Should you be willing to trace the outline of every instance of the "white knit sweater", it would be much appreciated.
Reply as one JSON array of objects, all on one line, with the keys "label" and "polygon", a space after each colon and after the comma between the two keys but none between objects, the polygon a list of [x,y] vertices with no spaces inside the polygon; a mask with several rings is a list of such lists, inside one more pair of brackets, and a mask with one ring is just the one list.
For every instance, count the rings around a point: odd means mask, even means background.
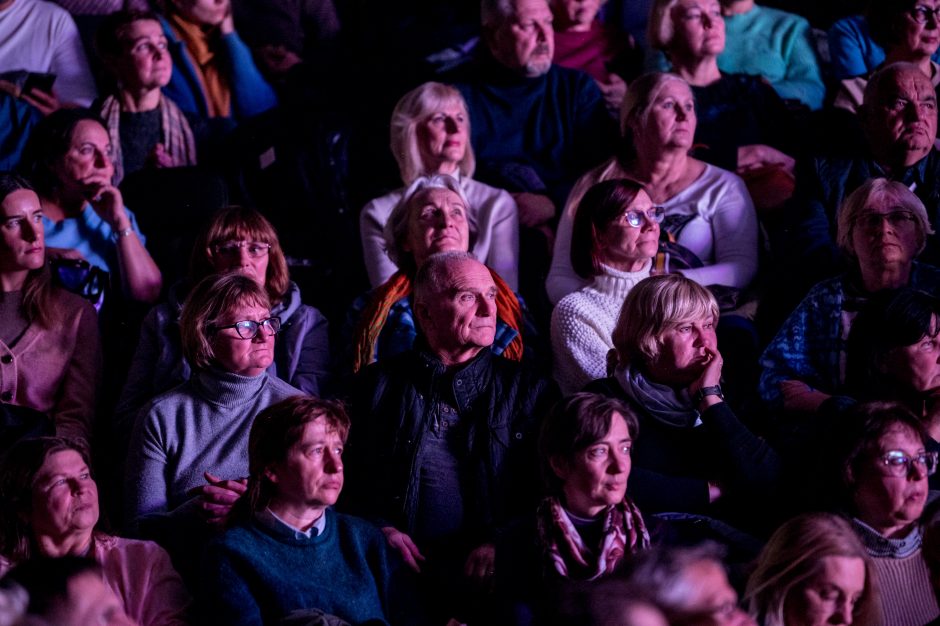
[{"label": "white knit sweater", "polygon": [[606,376],[606,355],[612,347],[611,335],[617,321],[625,297],[637,283],[650,275],[652,264],[650,261],[644,268],[636,272],[624,272],[602,265],[603,273],[595,277],[591,284],[562,298],[553,311],[551,322],[551,337],[554,360],[554,376],[564,394],[574,393],[581,390],[588,382]]}]

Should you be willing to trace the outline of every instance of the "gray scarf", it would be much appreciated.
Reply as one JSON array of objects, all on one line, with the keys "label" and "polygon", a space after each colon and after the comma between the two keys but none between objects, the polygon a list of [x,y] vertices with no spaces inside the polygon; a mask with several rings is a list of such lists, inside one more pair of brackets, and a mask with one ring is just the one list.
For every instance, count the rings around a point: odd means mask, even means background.
[{"label": "gray scarf", "polygon": [[618,366],[614,372],[614,376],[626,394],[640,406],[644,408],[649,415],[658,421],[669,426],[683,428],[695,427],[701,425],[700,413],[694,407],[687,389],[677,391],[670,387],[647,380],[640,372],[628,364],[627,366]]}]

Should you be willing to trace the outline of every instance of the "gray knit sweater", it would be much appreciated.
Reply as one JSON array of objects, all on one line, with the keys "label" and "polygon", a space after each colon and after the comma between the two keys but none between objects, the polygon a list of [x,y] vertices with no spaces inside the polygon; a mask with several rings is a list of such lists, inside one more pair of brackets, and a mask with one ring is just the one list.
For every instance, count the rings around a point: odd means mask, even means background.
[{"label": "gray knit sweater", "polygon": [[186,495],[190,489],[207,484],[203,473],[207,471],[222,479],[246,478],[248,471],[247,443],[251,424],[261,410],[285,398],[303,393],[285,382],[267,375],[248,377],[212,369],[196,372],[190,380],[155,399],[142,409],[132,435],[125,476],[126,511],[128,520],[135,527],[142,517],[163,514],[184,515],[192,511],[193,500]]}]

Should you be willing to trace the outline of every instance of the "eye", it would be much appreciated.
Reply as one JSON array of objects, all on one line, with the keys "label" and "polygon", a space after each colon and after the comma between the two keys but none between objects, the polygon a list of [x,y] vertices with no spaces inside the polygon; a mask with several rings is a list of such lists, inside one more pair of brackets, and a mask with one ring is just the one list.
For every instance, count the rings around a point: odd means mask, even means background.
[{"label": "eye", "polygon": [[464,293],[459,295],[459,301],[463,303],[469,303],[473,302],[477,299],[473,294],[469,293]]},{"label": "eye", "polygon": [[921,105],[924,109],[931,110],[932,110],[936,109],[937,105],[936,101],[930,100],[928,101],[922,102]]},{"label": "eye", "polygon": [[691,325],[682,325],[677,328],[677,331],[681,333],[689,333],[693,330]]},{"label": "eye", "polygon": [[710,322],[712,321],[705,323],[703,326],[704,329],[710,330],[714,328],[714,322]]},{"label": "eye", "polygon": [[661,101],[660,107],[665,110],[669,110],[673,108],[675,104],[674,100],[669,99],[662,102]]},{"label": "eye", "polygon": [[87,472],[87,471],[80,474],[79,477],[80,480],[87,480],[91,479],[91,478],[90,472]]},{"label": "eye", "polygon": [[588,458],[595,460],[601,459],[607,456],[607,446],[596,446],[588,450]]},{"label": "eye", "polygon": [[4,221],[4,227],[10,230],[14,230],[18,229],[21,225],[22,218],[14,218]]}]

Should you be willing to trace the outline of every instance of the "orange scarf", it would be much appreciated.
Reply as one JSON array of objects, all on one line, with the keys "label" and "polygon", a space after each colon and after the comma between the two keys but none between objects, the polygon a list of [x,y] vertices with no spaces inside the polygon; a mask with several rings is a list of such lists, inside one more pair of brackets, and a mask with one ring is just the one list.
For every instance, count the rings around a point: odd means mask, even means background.
[{"label": "orange scarf", "polygon": [[187,21],[174,14],[168,17],[173,30],[184,43],[186,52],[191,62],[205,98],[209,117],[229,117],[231,113],[231,92],[226,75],[220,61],[216,57],[215,47],[218,39],[217,28],[205,31],[202,26]]}]

